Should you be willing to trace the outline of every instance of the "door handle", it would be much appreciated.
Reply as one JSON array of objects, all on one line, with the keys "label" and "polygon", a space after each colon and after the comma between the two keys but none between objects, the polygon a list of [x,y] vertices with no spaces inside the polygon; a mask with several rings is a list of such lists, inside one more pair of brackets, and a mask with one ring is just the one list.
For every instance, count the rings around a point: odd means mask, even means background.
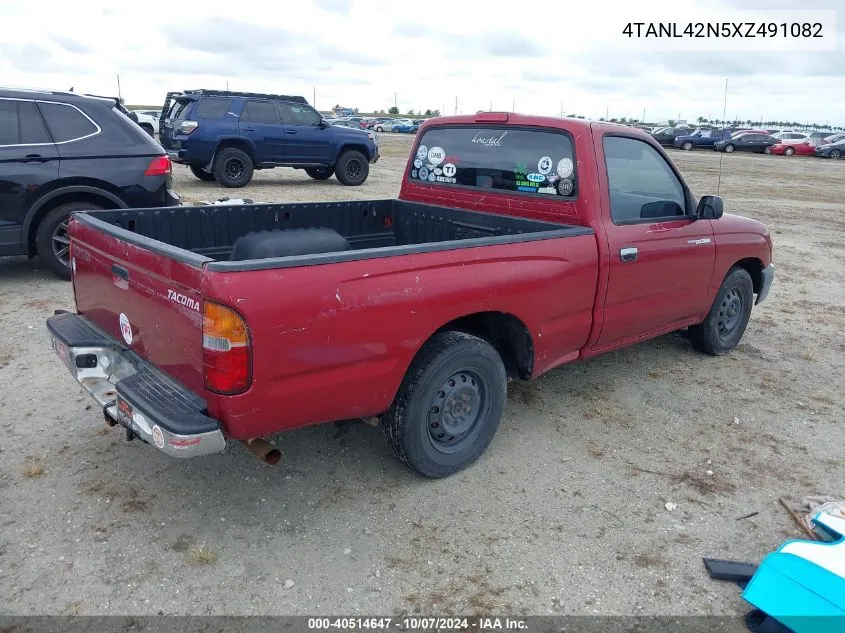
[{"label": "door handle", "polygon": [[255,131],[255,128],[251,127],[246,127],[245,126],[244,131],[253,132]]},{"label": "door handle", "polygon": [[620,256],[620,260],[623,262],[627,262],[636,261],[638,254],[638,249],[635,247],[624,247],[626,248],[621,248],[619,252]]},{"label": "door handle", "polygon": [[46,162],[48,159],[38,154],[31,154],[26,156],[22,162],[26,163],[37,162]]},{"label": "door handle", "polygon": [[287,134],[295,134],[297,133],[296,130],[294,130],[286,129],[285,132]]}]

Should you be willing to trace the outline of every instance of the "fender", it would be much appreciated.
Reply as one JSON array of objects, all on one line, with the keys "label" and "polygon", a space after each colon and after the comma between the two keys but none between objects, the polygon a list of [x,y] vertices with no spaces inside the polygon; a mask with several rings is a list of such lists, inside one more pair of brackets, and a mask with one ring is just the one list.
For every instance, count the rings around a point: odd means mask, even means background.
[{"label": "fender", "polygon": [[236,136],[228,135],[217,138],[216,144],[209,160],[206,164],[203,165],[203,169],[209,172],[212,172],[217,152],[218,153],[220,144],[230,141],[238,142],[236,144],[243,144],[247,146],[249,151],[255,158],[257,154],[253,140],[243,136]]},{"label": "fender", "polygon": [[72,185],[58,188],[44,195],[34,202],[28,211],[23,224],[23,229],[21,235],[21,247],[25,253],[28,249],[29,236],[33,221],[40,209],[52,200],[71,193],[79,193],[92,194],[106,199],[113,203],[116,208],[128,208],[128,205],[116,195],[105,190],[96,187],[83,185]]}]

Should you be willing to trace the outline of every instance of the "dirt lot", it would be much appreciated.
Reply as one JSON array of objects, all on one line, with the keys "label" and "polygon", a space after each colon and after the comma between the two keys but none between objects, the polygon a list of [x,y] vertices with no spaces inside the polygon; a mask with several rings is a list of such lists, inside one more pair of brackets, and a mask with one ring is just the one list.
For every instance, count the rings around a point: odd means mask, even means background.
[{"label": "dirt lot", "polygon": [[[765,221],[774,233],[777,274],[770,299],[755,310],[743,344],[731,355],[716,359],[694,353],[684,338],[673,335],[554,372],[534,383],[511,385],[506,417],[489,450],[475,466],[447,480],[425,481],[402,469],[386,452],[379,430],[363,425],[325,425],[277,437],[284,456],[279,468],[265,466],[236,444],[220,455],[186,461],[173,460],[102,425],[101,416],[50,352],[42,324],[55,308],[73,308],[71,285],[54,280],[35,260],[0,260],[0,611],[10,614],[367,614],[420,613],[729,614],[747,611],[736,586],[709,580],[701,563],[702,555],[756,561],[786,538],[799,535],[777,498],[810,494],[845,495],[843,415],[845,367],[845,162],[810,159],[725,155],[721,191],[729,210]],[[385,155],[362,188],[345,188],[335,181],[317,182],[289,169],[260,172],[248,189],[229,192],[199,181],[177,167],[176,188],[190,200],[241,194],[262,202],[395,196],[410,139],[383,136]],[[719,155],[706,151],[672,154],[698,194],[715,192]]]}]

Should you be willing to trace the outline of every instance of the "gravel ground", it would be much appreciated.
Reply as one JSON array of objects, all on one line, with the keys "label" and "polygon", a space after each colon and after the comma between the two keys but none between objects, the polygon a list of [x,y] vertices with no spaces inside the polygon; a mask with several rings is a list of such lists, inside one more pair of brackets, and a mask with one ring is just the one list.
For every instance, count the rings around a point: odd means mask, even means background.
[{"label": "gravel ground", "polygon": [[[709,580],[701,556],[756,561],[786,538],[800,536],[777,497],[825,494],[845,497],[843,454],[845,287],[845,190],[843,161],[724,155],[721,190],[729,210],[766,221],[774,233],[777,273],[770,299],[755,310],[745,340],[731,356],[713,359],[693,352],[684,338],[672,335],[556,371],[535,382],[511,385],[506,416],[489,450],[472,468],[445,480],[427,481],[410,474],[387,455],[379,430],[363,425],[322,425],[277,437],[284,458],[277,468],[265,466],[237,444],[218,455],[186,461],[171,459],[102,425],[101,416],[48,349],[43,320],[57,308],[73,308],[71,285],[53,279],[35,260],[0,259],[0,612],[8,614],[445,614],[735,614],[747,611],[735,585]],[[384,155],[363,187],[346,189],[335,181],[317,182],[289,169],[260,172],[245,190],[226,190],[195,180],[186,169],[176,167],[175,186],[189,201],[241,195],[260,201],[363,199],[396,196],[410,139],[383,135]],[[697,194],[715,193],[720,155],[706,151],[673,154]]]}]

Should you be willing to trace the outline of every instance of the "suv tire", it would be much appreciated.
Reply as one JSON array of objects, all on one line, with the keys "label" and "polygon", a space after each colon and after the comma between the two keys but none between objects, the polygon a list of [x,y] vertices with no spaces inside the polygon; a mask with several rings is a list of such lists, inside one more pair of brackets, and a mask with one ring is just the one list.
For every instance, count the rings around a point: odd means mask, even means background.
[{"label": "suv tire", "polygon": [[213,173],[217,182],[226,188],[238,188],[246,186],[252,179],[254,168],[253,162],[249,155],[242,149],[234,147],[227,147],[218,153],[214,163]]},{"label": "suv tire", "polygon": [[193,175],[202,181],[207,182],[212,182],[216,180],[215,175],[207,171],[203,167],[196,165],[190,165],[189,168]]},{"label": "suv tire", "polygon": [[348,149],[343,152],[337,162],[335,173],[338,181],[347,186],[358,186],[364,183],[368,177],[369,169],[369,162],[365,155],[357,150]]},{"label": "suv tire", "polygon": [[63,204],[50,211],[39,223],[36,234],[36,252],[50,270],[58,277],[65,280],[70,280],[71,276],[70,263],[67,258],[69,254],[69,240],[67,234],[67,226],[70,215],[73,211],[92,210],[99,210],[104,208],[92,203],[79,201]]},{"label": "suv tire", "polygon": [[310,167],[305,169],[306,174],[314,179],[319,180],[325,180],[329,179],[333,175],[334,171],[330,169],[322,167]]}]

